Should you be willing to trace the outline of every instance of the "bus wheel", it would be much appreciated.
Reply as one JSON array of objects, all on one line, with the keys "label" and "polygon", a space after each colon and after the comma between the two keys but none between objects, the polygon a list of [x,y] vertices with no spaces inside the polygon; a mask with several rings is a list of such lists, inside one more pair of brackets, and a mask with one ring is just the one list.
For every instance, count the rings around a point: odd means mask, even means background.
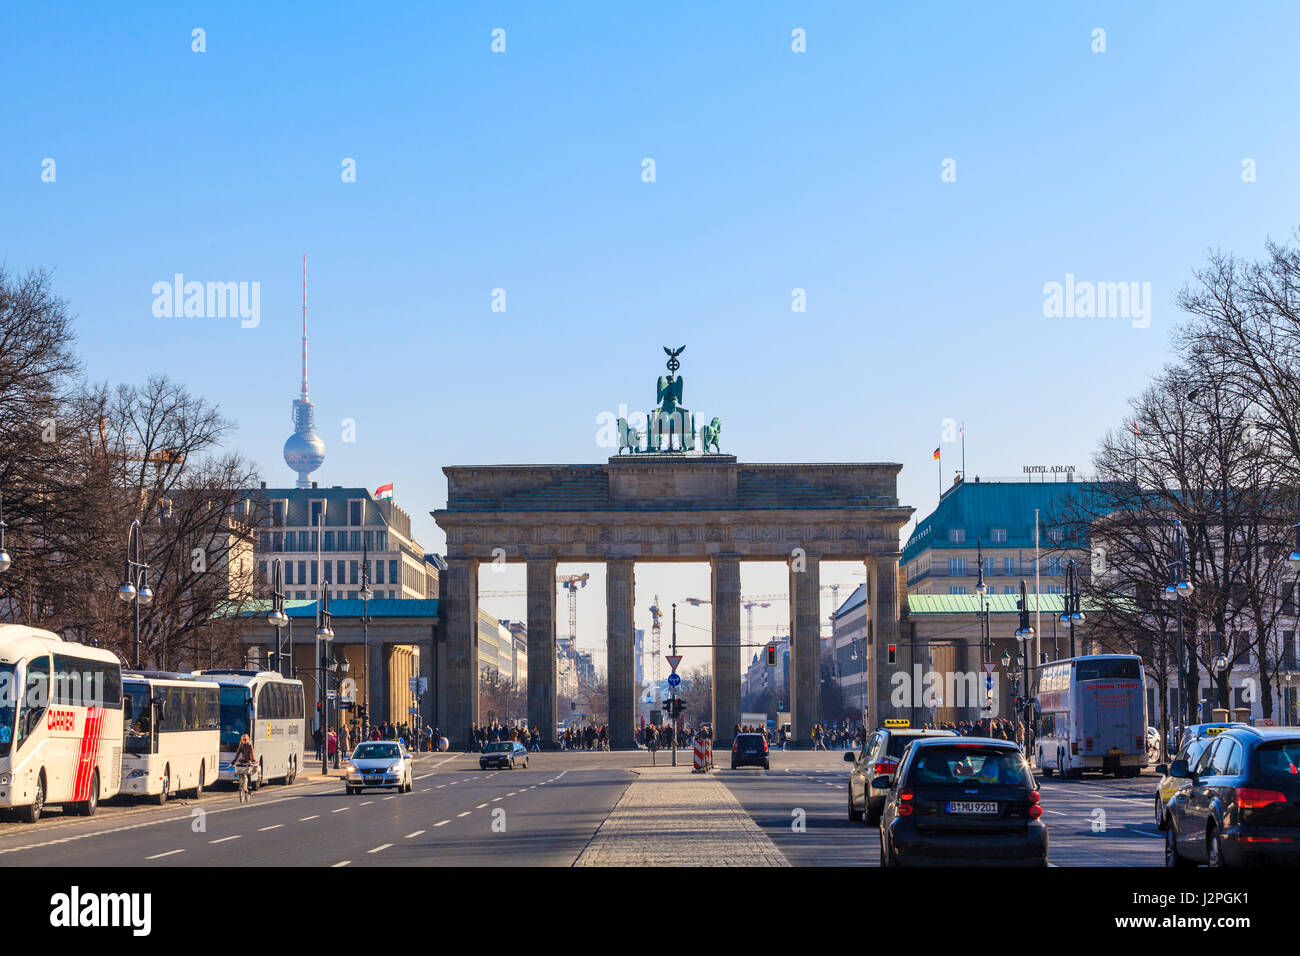
[{"label": "bus wheel", "polygon": [[204,789],[205,781],[205,762],[201,762],[198,778],[195,786],[190,792],[191,799],[198,801],[201,797]]},{"label": "bus wheel", "polygon": [[162,789],[160,793],[153,796],[152,800],[156,805],[160,806],[164,805],[168,798],[170,789],[170,767],[168,764],[165,768],[162,783]]},{"label": "bus wheel", "polygon": [[290,758],[288,768],[285,779],[285,785],[290,785],[294,783],[296,779],[297,771],[296,756]]},{"label": "bus wheel", "polygon": [[45,790],[46,782],[43,770],[38,774],[36,790],[32,804],[22,809],[21,818],[25,823],[36,823],[40,818],[43,810],[45,799]]},{"label": "bus wheel", "polygon": [[77,812],[81,815],[89,817],[94,815],[97,809],[98,803],[100,784],[97,768],[93,773],[90,787],[90,791],[87,800],[77,805]]}]

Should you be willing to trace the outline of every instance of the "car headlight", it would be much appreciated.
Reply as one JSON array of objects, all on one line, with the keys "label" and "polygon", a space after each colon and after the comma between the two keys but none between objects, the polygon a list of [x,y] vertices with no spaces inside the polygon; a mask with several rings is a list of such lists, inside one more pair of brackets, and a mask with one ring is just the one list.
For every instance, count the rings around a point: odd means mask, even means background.
[{"label": "car headlight", "polygon": [[362,772],[356,765],[349,764],[347,770],[348,774],[359,774]]},{"label": "car headlight", "polygon": [[11,772],[0,773],[0,786],[7,786],[11,784],[13,777]]},{"label": "car headlight", "polygon": [[399,762],[393,765],[388,769],[387,773],[392,774],[400,774],[403,769],[403,764]]}]

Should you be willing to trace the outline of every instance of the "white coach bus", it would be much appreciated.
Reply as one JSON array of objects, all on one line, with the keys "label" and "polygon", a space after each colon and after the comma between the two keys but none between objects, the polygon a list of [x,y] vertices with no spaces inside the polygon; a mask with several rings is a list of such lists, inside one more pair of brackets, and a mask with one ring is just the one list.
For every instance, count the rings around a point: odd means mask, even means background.
[{"label": "white coach bus", "polygon": [[305,732],[305,711],[303,685],[299,680],[285,678],[275,671],[231,670],[205,670],[193,675],[220,684],[220,755],[219,780],[232,782],[237,779],[231,764],[242,734],[249,733],[260,772],[250,783],[253,788],[272,779],[281,779],[286,785],[293,782],[302,765],[302,749]]},{"label": "white coach bus", "polygon": [[46,805],[59,804],[71,812],[93,815],[100,800],[117,794],[120,786],[122,733],[121,669],[118,657],[109,651],[66,641],[52,632],[20,625],[0,624],[0,807],[19,808],[21,817],[28,822],[38,821]]},{"label": "white coach bus", "polygon": [[1077,777],[1085,770],[1115,773],[1118,777],[1136,777],[1147,764],[1145,679],[1141,659],[1133,655],[1100,654],[1073,658],[1042,665],[1037,694],[1040,716],[1036,746],[1039,768],[1046,777],[1057,771],[1064,776]]},{"label": "white coach bus", "polygon": [[207,784],[216,779],[219,768],[219,697],[221,688],[217,683],[182,674],[124,671],[122,679],[124,730],[121,793],[147,798],[160,805],[175,793],[198,800]]}]

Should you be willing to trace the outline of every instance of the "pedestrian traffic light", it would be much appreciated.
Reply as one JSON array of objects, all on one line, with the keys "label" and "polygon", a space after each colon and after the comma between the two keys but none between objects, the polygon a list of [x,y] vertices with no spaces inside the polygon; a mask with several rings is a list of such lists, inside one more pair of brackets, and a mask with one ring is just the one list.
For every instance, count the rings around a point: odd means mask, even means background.
[{"label": "pedestrian traffic light", "polygon": [[769,667],[775,667],[777,662],[776,657],[776,646],[772,644],[767,645],[766,658],[766,665]]},{"label": "pedestrian traffic light", "polygon": [[896,644],[888,644],[888,664],[896,664]]}]

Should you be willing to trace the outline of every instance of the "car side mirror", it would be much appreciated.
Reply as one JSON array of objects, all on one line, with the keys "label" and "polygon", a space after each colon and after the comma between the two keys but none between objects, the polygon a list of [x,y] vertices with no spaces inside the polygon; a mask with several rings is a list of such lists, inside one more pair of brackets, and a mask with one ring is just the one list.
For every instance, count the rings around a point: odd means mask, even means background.
[{"label": "car side mirror", "polygon": [[1162,763],[1156,766],[1156,772],[1162,775],[1167,775],[1169,771],[1168,765]]},{"label": "car side mirror", "polygon": [[890,790],[891,784],[889,777],[884,775],[880,775],[872,779],[871,784],[872,789],[881,790]]},{"label": "car side mirror", "polygon": [[1186,778],[1191,776],[1187,760],[1186,759],[1175,760],[1169,768],[1169,775],[1176,777]]},{"label": "car side mirror", "polygon": [[844,762],[855,763],[856,761],[856,757],[854,751],[847,751],[844,756]]}]

